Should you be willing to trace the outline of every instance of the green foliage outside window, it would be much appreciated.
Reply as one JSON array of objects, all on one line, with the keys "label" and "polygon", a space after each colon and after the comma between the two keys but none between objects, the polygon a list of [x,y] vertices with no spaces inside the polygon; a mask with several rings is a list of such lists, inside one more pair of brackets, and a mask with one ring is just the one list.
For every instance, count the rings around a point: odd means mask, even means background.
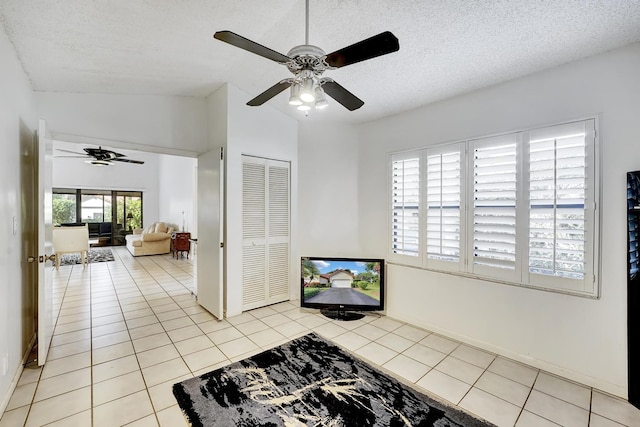
[{"label": "green foliage outside window", "polygon": [[76,222],[76,205],[75,198],[73,199],[68,198],[64,197],[57,197],[62,195],[54,195],[52,202],[53,216],[53,225],[59,225],[65,223],[71,223]]},{"label": "green foliage outside window", "polygon": [[127,206],[127,216],[130,212],[132,214],[132,218],[127,220],[127,225],[134,229],[142,227],[142,203],[140,198],[128,198],[126,208]]}]

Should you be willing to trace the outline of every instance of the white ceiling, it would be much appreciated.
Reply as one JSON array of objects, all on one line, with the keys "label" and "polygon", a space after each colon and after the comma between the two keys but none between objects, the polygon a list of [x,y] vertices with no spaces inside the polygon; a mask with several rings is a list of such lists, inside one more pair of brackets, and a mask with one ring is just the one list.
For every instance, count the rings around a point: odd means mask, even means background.
[{"label": "white ceiling", "polygon": [[[356,112],[349,112],[333,100],[329,109],[311,114],[354,123],[368,121],[498,83],[632,43],[640,41],[640,0],[333,0],[310,0],[310,43],[331,52],[386,30],[393,32],[399,38],[399,52],[325,73],[366,102]],[[247,91],[247,101],[290,74],[285,67],[212,38],[214,31],[229,30],[285,54],[295,45],[304,43],[304,0],[0,0],[0,19],[36,91],[206,96],[227,82]],[[304,117],[287,105],[286,91],[267,103],[298,118]]]}]

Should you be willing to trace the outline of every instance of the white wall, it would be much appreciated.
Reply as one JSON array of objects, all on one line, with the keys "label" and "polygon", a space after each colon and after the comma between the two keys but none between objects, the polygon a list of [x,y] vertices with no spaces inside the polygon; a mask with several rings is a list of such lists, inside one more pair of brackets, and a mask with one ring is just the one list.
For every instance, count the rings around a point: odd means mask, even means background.
[{"label": "white wall", "polygon": [[89,138],[95,138],[111,141],[114,147],[133,148],[170,154],[176,154],[180,151],[195,153],[205,153],[207,145],[207,103],[204,98],[164,96],[124,95],[46,92],[36,92],[36,99],[40,116],[45,117],[55,139],[77,142],[73,136],[90,143]]},{"label": "white wall", "polygon": [[246,103],[250,96],[231,85],[227,85],[227,109],[226,178],[226,264],[227,316],[239,315],[242,310],[242,282],[241,278],[242,268],[242,154],[291,162],[290,176],[291,182],[291,291],[294,296],[299,292],[295,260],[299,260],[296,231],[297,227],[297,178],[298,172],[297,131],[297,121],[267,105],[260,107],[247,107]]},{"label": "white wall", "polygon": [[359,198],[361,230],[380,230],[362,233],[362,247],[370,248],[382,257],[387,254],[388,206],[387,153],[392,151],[554,123],[599,114],[602,152],[601,255],[601,298],[596,300],[485,282],[394,265],[388,267],[387,299],[388,315],[443,333],[470,343],[529,363],[624,397],[627,391],[626,324],[626,171],[640,169],[640,151],[639,146],[640,118],[640,44],[625,48],[368,124],[360,126]]},{"label": "white wall", "polygon": [[[298,239],[301,256],[369,256],[360,246],[359,233],[367,231],[359,228],[358,166],[358,136],[354,127],[315,120],[310,118],[299,123],[298,144],[298,230]],[[337,104],[330,108],[342,108]],[[323,114],[317,111],[316,115]]]},{"label": "white wall", "polygon": [[178,230],[189,231],[193,237],[197,237],[197,189],[196,184],[197,160],[193,158],[164,155],[158,155],[159,159],[158,189],[158,219],[176,225]]},{"label": "white wall", "polygon": [[[0,24],[0,98],[0,144],[3,160],[0,169],[0,252],[0,413],[4,410],[19,373],[24,351],[28,351],[28,343],[34,335],[34,290],[25,287],[22,270],[26,264],[25,234],[29,232],[30,224],[25,224],[21,207],[23,192],[21,180],[25,158],[24,146],[32,145],[34,133],[37,126],[37,117],[34,96],[28,79],[3,28]],[[13,218],[17,220],[17,231],[13,232]]]}]

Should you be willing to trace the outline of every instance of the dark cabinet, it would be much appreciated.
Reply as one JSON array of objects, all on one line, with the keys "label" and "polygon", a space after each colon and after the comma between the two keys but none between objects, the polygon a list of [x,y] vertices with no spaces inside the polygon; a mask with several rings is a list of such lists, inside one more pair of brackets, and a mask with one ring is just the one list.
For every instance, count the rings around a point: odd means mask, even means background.
[{"label": "dark cabinet", "polygon": [[627,290],[628,306],[627,310],[628,328],[628,399],[631,404],[640,408],[640,279],[639,275],[640,259],[640,171],[627,173],[627,238],[628,242],[627,249]]},{"label": "dark cabinet", "polygon": [[188,260],[190,249],[190,232],[176,232],[172,234],[170,246],[171,251],[172,255],[177,259],[179,255],[184,257],[185,253]]}]

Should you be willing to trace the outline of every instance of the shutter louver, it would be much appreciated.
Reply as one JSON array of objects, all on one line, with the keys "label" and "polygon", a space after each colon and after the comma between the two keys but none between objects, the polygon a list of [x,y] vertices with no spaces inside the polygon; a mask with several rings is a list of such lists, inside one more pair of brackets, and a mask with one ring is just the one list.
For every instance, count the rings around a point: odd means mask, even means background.
[{"label": "shutter louver", "polygon": [[269,285],[269,298],[287,297],[289,292],[289,247],[288,243],[281,243],[269,245],[268,281]]},{"label": "shutter louver", "polygon": [[[584,129],[581,133],[566,133],[567,129],[559,127],[556,135],[539,138],[532,131],[532,138],[529,144],[530,179],[529,198],[530,215],[529,228],[529,271],[533,273],[582,280],[585,273],[585,203],[586,181],[586,145]],[[551,128],[536,132],[546,134],[555,129]]]},{"label": "shutter louver", "polygon": [[265,173],[265,166],[261,164],[251,163],[243,163],[243,215],[242,219],[243,223],[243,239],[261,239],[265,237],[265,181],[264,177]]},{"label": "shutter louver", "polygon": [[265,258],[265,246],[262,245],[258,246],[243,246],[243,269],[242,274],[243,296],[243,305],[245,306],[257,303],[265,300],[265,279],[266,275]]},{"label": "shutter louver", "polygon": [[480,266],[510,270],[515,270],[516,262],[516,209],[517,147],[514,136],[498,137],[493,141],[485,141],[474,144],[473,172],[474,176],[473,189],[473,267]]},{"label": "shutter louver", "polygon": [[426,238],[427,258],[455,262],[460,262],[460,244],[461,232],[460,225],[461,189],[461,156],[459,152],[441,153],[427,156],[426,193],[427,222]]},{"label": "shutter louver", "polygon": [[419,218],[420,178],[420,164],[419,157],[392,161],[392,251],[395,254],[418,257],[419,253]]},{"label": "shutter louver", "polygon": [[289,172],[288,168],[269,166],[269,237],[278,237],[289,236]]},{"label": "shutter louver", "polygon": [[289,214],[290,210],[289,203],[289,166],[281,167],[270,163],[268,170],[269,187],[268,200],[269,217],[268,260],[268,302],[278,302],[289,298],[289,258]]}]

